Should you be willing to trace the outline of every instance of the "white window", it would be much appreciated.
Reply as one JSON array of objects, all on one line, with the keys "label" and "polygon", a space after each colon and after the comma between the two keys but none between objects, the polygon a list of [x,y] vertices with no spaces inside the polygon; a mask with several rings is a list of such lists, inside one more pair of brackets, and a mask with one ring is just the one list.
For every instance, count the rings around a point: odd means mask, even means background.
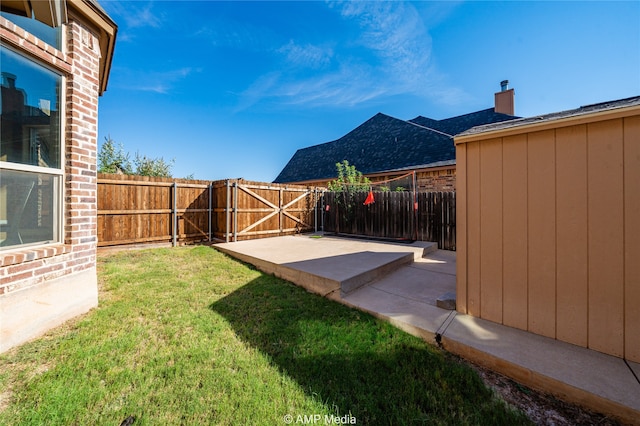
[{"label": "white window", "polygon": [[0,49],[0,70],[2,78],[0,88],[0,130],[0,251],[27,245],[60,242],[62,237],[61,226],[62,209],[63,145],[61,107],[63,80],[61,75],[38,63],[2,45]]}]

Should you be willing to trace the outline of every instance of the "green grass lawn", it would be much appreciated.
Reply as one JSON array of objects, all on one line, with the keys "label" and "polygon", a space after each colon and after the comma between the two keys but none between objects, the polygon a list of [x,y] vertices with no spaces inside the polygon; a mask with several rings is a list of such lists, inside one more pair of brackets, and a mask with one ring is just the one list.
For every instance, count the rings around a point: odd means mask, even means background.
[{"label": "green grass lawn", "polygon": [[99,256],[100,307],[34,341],[0,356],[0,425],[118,425],[129,416],[135,416],[135,425],[170,425],[185,424],[256,425],[315,424],[324,424],[331,416],[367,425],[437,424],[504,425],[527,424],[527,419],[495,398],[472,369],[446,353],[371,316],[320,297],[277,278],[262,273],[211,248],[203,246],[123,252]]}]

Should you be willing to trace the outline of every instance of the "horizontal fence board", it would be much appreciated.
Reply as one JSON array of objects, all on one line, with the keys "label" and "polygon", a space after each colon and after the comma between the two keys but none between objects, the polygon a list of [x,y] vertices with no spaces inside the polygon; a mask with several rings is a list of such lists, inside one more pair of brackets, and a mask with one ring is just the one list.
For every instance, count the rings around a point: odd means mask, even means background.
[{"label": "horizontal fence board", "polygon": [[103,210],[105,209],[97,211],[99,216],[110,215],[125,215],[132,214],[130,215],[145,214],[171,214],[173,210],[171,209],[162,209],[152,210],[148,209],[144,210]]}]

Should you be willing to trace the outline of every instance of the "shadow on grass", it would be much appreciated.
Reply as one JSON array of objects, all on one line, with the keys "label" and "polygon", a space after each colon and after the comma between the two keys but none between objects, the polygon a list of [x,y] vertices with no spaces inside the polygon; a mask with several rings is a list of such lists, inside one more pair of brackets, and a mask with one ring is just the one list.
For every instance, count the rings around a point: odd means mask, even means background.
[{"label": "shadow on grass", "polygon": [[[493,398],[476,374],[466,366],[426,343],[368,315],[312,294],[272,276],[263,275],[211,305],[211,309],[225,317],[241,339],[268,356],[279,369],[293,379],[311,396],[325,403],[332,414],[340,415],[351,414],[361,424],[515,424],[527,423],[522,415],[511,412]],[[290,413],[295,416],[313,413]]]}]

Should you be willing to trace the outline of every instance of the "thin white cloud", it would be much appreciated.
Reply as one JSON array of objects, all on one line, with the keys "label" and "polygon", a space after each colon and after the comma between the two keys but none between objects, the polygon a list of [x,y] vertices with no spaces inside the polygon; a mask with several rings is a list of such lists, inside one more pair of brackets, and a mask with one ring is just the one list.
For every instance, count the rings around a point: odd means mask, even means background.
[{"label": "thin white cloud", "polygon": [[117,18],[121,26],[124,21],[124,29],[134,29],[147,27],[160,28],[164,21],[164,17],[154,11],[154,1],[136,1],[128,0],[122,1],[110,0],[112,1],[101,2],[105,9],[112,17]]},{"label": "thin white cloud", "polygon": [[208,21],[207,25],[199,28],[193,33],[193,37],[203,39],[214,47],[225,48],[230,48],[249,51],[254,51],[262,52],[266,50],[271,50],[277,36],[269,29],[265,27],[258,27],[246,22],[229,19],[221,19],[213,18]]},{"label": "thin white cloud", "polygon": [[271,92],[273,88],[277,85],[280,78],[280,72],[271,72],[260,77],[249,87],[238,95],[240,100],[236,108],[236,112],[246,109],[252,106],[268,96],[267,94]]},{"label": "thin white cloud", "polygon": [[330,48],[326,48],[308,43],[301,45],[296,43],[291,39],[287,44],[279,48],[277,51],[285,55],[288,63],[298,67],[317,69],[330,64],[333,54],[333,50]]},{"label": "thin white cloud", "polygon": [[378,59],[377,73],[380,77],[380,82],[386,84],[390,93],[423,92],[423,87],[418,83],[426,81],[430,71],[432,40],[425,27],[420,16],[413,5],[400,2],[343,2],[338,5],[342,16],[346,19],[354,20],[362,28],[362,33],[358,41]]},{"label": "thin white cloud", "polygon": [[159,28],[163,21],[162,17],[156,15],[152,10],[152,4],[150,3],[140,8],[133,8],[125,17],[127,24],[130,28],[148,27]]},{"label": "thin white cloud", "polygon": [[287,104],[321,106],[333,105],[338,106],[352,106],[375,99],[386,94],[388,89],[381,85],[374,84],[376,79],[368,66],[360,64],[341,65],[338,70],[307,79],[284,82],[274,94],[279,97],[282,102]]},{"label": "thin white cloud", "polygon": [[323,106],[352,106],[375,99],[385,94],[386,89],[369,83],[373,80],[369,68],[353,64],[332,72],[326,72],[310,78],[299,79],[282,72],[273,72],[262,76],[247,89],[239,95],[240,100],[236,112],[250,107],[262,101],[272,101],[282,105],[294,105],[318,107]]},{"label": "thin white cloud", "polygon": [[187,79],[191,74],[202,71],[200,68],[184,67],[182,68],[159,72],[155,71],[141,70],[134,70],[123,68],[117,69],[117,80],[112,83],[122,89],[135,91],[152,92],[160,94],[168,94],[172,93],[182,80]]},{"label": "thin white cloud", "polygon": [[[448,104],[456,104],[465,97],[463,90],[442,86],[444,78],[436,72],[432,63],[432,41],[423,19],[413,4],[400,2],[353,1],[327,3],[347,24],[354,23],[356,36],[349,39],[331,40],[331,48],[311,44],[304,41],[292,40],[275,50],[284,58],[277,73],[270,72],[267,79],[261,78],[240,95],[239,109],[243,109],[265,100],[283,104],[292,104],[312,107],[328,105],[339,106],[353,106],[361,103],[379,100],[385,97],[406,94],[429,98]],[[269,85],[263,84],[268,79]]]}]

